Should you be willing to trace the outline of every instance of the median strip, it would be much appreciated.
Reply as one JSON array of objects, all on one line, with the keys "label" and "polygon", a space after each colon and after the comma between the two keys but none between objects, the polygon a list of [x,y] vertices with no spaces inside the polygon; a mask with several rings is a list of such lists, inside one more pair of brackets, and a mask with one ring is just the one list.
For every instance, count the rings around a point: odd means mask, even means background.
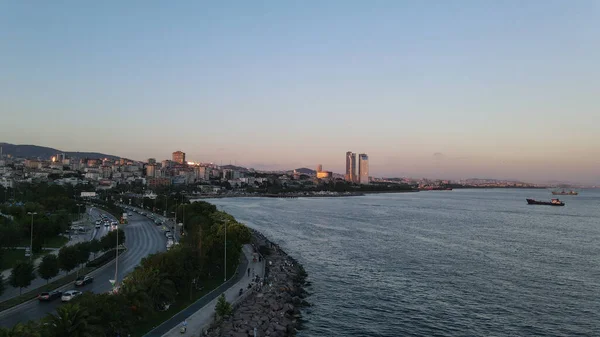
[{"label": "median strip", "polygon": [[[114,249],[87,263],[88,266],[81,268],[78,273],[72,273],[50,283],[27,292],[19,296],[0,302],[0,312],[37,298],[40,293],[55,290],[75,281],[79,275],[86,275],[115,260],[116,255]],[[119,255],[127,249],[121,247],[119,250]],[[106,258],[105,256],[110,256],[110,258]]]}]

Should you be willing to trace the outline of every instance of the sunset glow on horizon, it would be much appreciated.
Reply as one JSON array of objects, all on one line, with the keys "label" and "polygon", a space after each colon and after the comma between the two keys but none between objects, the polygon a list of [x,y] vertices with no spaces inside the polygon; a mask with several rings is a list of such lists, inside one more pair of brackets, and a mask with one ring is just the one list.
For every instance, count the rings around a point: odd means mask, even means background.
[{"label": "sunset glow on horizon", "polygon": [[600,88],[599,1],[467,2],[384,2],[328,1],[319,4],[270,1],[264,3],[206,4],[190,1],[168,4],[105,2],[85,5],[74,1],[60,4],[15,2],[0,4],[0,37],[6,47],[0,55],[3,73],[0,77],[0,142],[46,146],[66,151],[94,151],[138,160],[169,159],[174,150],[183,150],[191,163],[212,162],[264,169],[316,168],[317,163],[336,173],[344,173],[344,152],[368,153],[370,174],[377,177],[492,178],[541,182],[554,180],[600,185],[600,110],[596,101]]}]

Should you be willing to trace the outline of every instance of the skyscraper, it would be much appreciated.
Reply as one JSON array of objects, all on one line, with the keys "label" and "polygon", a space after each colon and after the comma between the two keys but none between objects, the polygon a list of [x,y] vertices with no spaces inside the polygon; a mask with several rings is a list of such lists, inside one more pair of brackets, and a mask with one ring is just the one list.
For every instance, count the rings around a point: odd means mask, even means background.
[{"label": "skyscraper", "polygon": [[322,166],[323,165],[319,164],[317,166],[317,172],[322,172]]},{"label": "skyscraper", "polygon": [[369,165],[368,158],[367,154],[359,154],[359,169],[358,182],[361,184],[368,184],[369,182]]},{"label": "skyscraper", "polygon": [[177,151],[172,153],[172,161],[176,162],[180,164],[185,164],[185,153],[181,151]]},{"label": "skyscraper", "polygon": [[349,152],[346,153],[346,171],[345,180],[349,182],[357,182],[356,167],[356,154],[349,151]]}]

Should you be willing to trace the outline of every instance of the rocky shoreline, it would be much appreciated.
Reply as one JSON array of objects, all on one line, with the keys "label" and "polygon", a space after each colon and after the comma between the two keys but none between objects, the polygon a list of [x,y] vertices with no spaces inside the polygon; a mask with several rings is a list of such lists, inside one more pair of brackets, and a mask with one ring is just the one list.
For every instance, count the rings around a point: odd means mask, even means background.
[{"label": "rocky shoreline", "polygon": [[252,243],[255,248],[265,260],[265,277],[244,297],[237,302],[233,304],[233,311],[231,316],[227,316],[213,324],[205,335],[215,337],[219,336],[228,337],[268,336],[277,337],[295,336],[297,330],[300,326],[301,315],[300,308],[310,305],[304,300],[307,294],[304,289],[307,274],[304,269],[296,260],[289,256],[277,245],[272,243],[259,232],[252,230]]}]

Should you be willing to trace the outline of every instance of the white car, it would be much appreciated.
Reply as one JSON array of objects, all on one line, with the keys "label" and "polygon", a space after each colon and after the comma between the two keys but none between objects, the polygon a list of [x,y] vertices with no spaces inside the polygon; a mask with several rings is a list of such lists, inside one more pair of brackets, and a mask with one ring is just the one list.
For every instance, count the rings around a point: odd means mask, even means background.
[{"label": "white car", "polygon": [[105,221],[104,224],[105,227],[109,227],[110,225],[108,221]]},{"label": "white car", "polygon": [[74,298],[82,294],[82,292],[80,291],[74,290],[71,290],[64,292],[61,298],[62,303],[63,302],[67,302],[70,301]]}]

